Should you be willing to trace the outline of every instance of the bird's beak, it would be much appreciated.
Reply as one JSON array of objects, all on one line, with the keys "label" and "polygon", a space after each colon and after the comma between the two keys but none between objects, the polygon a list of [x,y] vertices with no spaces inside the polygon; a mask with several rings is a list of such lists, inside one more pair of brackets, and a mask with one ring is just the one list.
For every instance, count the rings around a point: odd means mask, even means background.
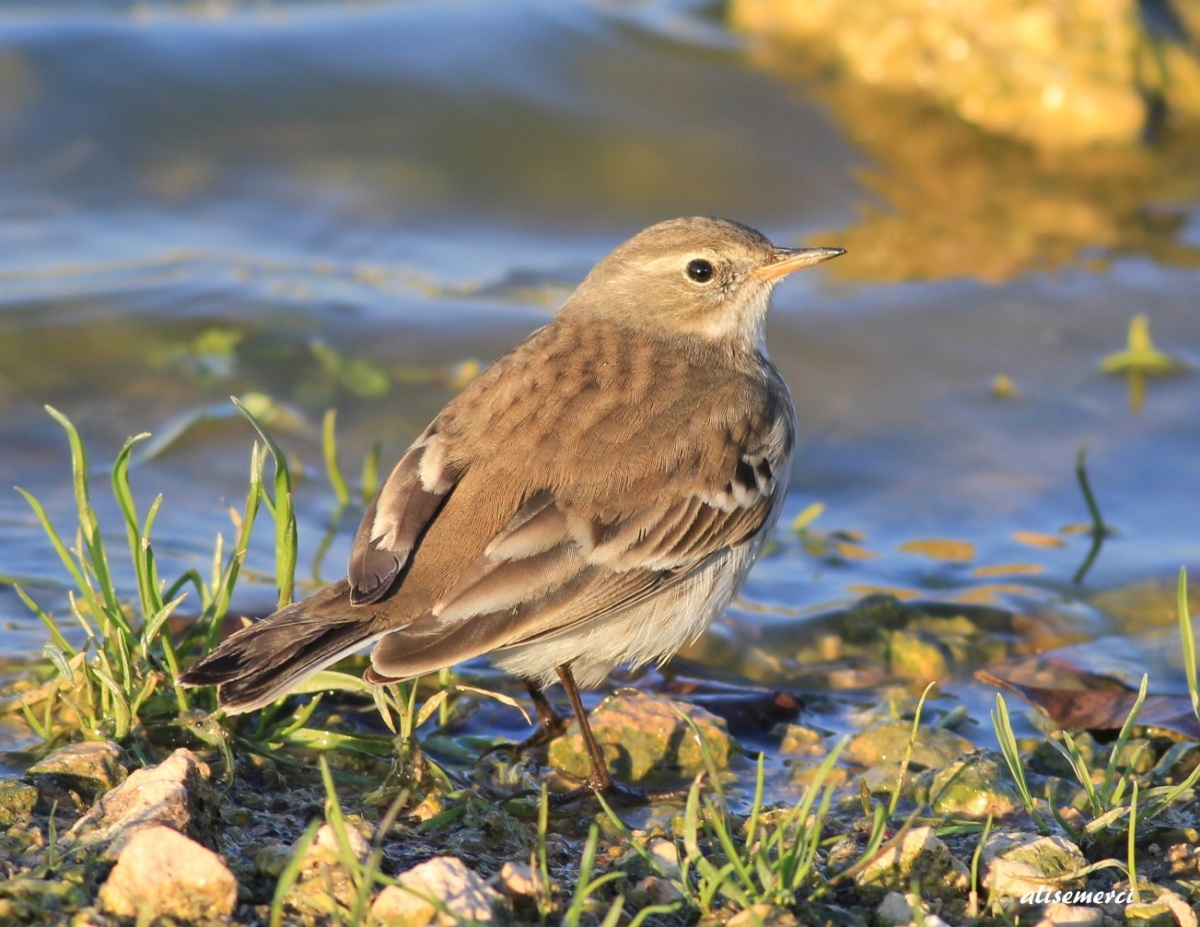
[{"label": "bird's beak", "polygon": [[806,267],[837,257],[845,253],[843,248],[809,248],[793,249],[777,248],[774,254],[774,259],[769,263],[753,271],[751,276],[764,281],[774,280]]}]

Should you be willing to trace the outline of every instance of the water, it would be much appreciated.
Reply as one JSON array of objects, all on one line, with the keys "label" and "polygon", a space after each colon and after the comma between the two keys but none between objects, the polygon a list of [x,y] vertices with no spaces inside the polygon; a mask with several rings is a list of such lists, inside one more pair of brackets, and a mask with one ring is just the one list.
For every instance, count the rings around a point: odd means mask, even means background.
[{"label": "water", "polygon": [[[1095,641],[1094,654],[1143,652],[1138,633],[1173,621],[1166,595],[1126,608],[1093,605],[1114,588],[1168,583],[1181,565],[1200,566],[1197,294],[1200,290],[1200,180],[1195,137],[1168,138],[1158,150],[1043,160],[920,111],[821,79],[794,77],[726,28],[707,3],[543,3],[3,4],[0,26],[0,473],[38,496],[62,528],[73,524],[66,439],[42,406],[67,412],[87,439],[101,497],[103,469],[130,434],[177,435],[133,471],[141,506],[164,493],[155,539],[164,574],[208,565],[215,533],[233,534],[226,508],[242,506],[252,432],[227,403],[229,394],[268,393],[292,412],[276,432],[302,471],[297,500],[305,579],[335,504],[320,467],[319,423],[326,408],[338,407],[341,456],[350,474],[376,439],[387,467],[448,398],[455,365],[493,359],[543,321],[597,258],[644,225],[676,215],[722,214],[760,227],[781,244],[846,245],[850,255],[782,285],[770,329],[771,353],[796,395],[801,437],[777,551],[758,566],[736,611],[699,650],[716,671],[752,639],[801,640],[815,615],[881,589],[932,599],[984,601],[1062,614],[1068,638]],[[0,571],[60,612],[63,572],[22,498],[0,491]],[[1130,410],[1126,381],[1098,373],[1100,358],[1122,347],[1132,315],[1146,313],[1156,342],[1192,368],[1149,384],[1141,411]],[[1070,582],[1090,539],[1060,529],[1088,521],[1073,469],[1082,445],[1104,517],[1116,529],[1082,586]],[[0,585],[0,651],[19,659],[38,655],[45,635],[10,588]],[[816,530],[854,533],[864,557],[814,556],[786,526],[814,501],[826,504]],[[271,535],[263,526],[235,607],[260,613],[273,603]],[[949,562],[910,548],[925,538],[970,542],[974,556]],[[350,516],[336,532],[321,576],[339,577],[355,522]],[[1004,374],[1017,385],[1014,398],[997,398],[992,380]],[[1145,666],[1158,673],[1162,648],[1145,646]],[[1054,536],[1060,546],[1031,545],[1021,532]],[[780,686],[795,681],[795,667],[766,680]]]}]

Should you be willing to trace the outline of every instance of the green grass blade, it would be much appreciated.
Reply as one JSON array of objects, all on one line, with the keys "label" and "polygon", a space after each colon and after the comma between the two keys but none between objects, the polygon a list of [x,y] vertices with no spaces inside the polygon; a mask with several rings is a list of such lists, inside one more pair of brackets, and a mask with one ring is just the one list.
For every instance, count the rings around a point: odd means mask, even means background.
[{"label": "green grass blade", "polygon": [[132,729],[133,716],[129,700],[124,689],[106,668],[101,666],[98,659],[91,667],[91,671],[110,695],[109,706],[113,723],[112,737],[118,741],[126,738]]},{"label": "green grass blade", "polygon": [[214,588],[211,609],[211,620],[206,650],[211,649],[219,636],[223,620],[227,613],[231,597],[245,559],[253,527],[263,497],[262,476],[266,450],[256,441],[251,452],[249,485],[245,505],[237,526],[238,532],[233,548]]},{"label": "green grass blade", "polygon": [[757,757],[756,768],[755,788],[746,829],[745,841],[748,846],[753,845],[757,833],[757,829],[760,821],[765,789],[765,754],[760,751]]},{"label": "green grass blade", "polygon": [[350,500],[349,490],[338,461],[336,438],[336,427],[337,409],[330,408],[325,414],[322,425],[322,448],[326,472],[337,502],[337,506],[339,510],[347,506]]},{"label": "green grass blade", "polygon": [[[90,499],[86,451],[80,435],[71,421],[54,407],[47,405],[46,410],[66,431],[71,452],[73,484],[79,524],[83,539],[83,549],[81,555],[85,552],[90,567],[96,577],[99,590],[109,614],[122,632],[132,637],[132,630],[124,620],[112,580],[102,537]],[[98,616],[104,611],[98,602],[93,607]]]},{"label": "green grass blade", "polygon": [[62,563],[79,589],[85,589],[85,581],[75,558],[51,522],[44,508],[36,497],[19,486],[15,488],[26,500],[58,555]]},{"label": "green grass blade", "polygon": [[1129,820],[1127,844],[1127,852],[1130,886],[1133,896],[1133,901],[1140,904],[1141,900],[1136,865],[1136,841],[1138,790],[1138,782],[1133,779],[1131,803],[1129,807]]},{"label": "green grass blade", "polygon": [[912,726],[903,757],[899,767],[896,785],[889,800],[888,811],[888,817],[891,818],[894,814],[902,792],[904,781],[913,756],[919,731],[919,726],[923,708],[931,690],[937,685],[936,681],[930,681],[922,693],[916,707]]},{"label": "green grass blade", "polygon": [[1012,726],[1007,706],[1002,694],[996,693],[996,708],[991,713],[991,719],[1003,757],[1028,813],[1037,820],[1041,828],[1045,829],[1045,822],[1036,806],[1025,775],[1023,763]]},{"label": "green grass blade", "polygon": [[1110,808],[1114,801],[1119,801],[1120,797],[1117,793],[1117,787],[1121,783],[1115,783],[1117,765],[1125,745],[1128,741],[1141,710],[1148,690],[1148,674],[1143,674],[1137,697],[1126,719],[1112,748],[1099,795],[1100,806],[1106,810]]},{"label": "green grass blade", "polygon": [[269,450],[275,462],[274,495],[268,502],[272,506],[276,527],[276,579],[279,592],[278,607],[282,608],[292,601],[294,590],[294,575],[297,559],[297,527],[292,501],[292,487],[290,473],[284,453],[266,428],[237,397],[231,397],[234,404],[251,423]]},{"label": "green grass blade", "polygon": [[157,610],[150,594],[152,582],[147,570],[146,555],[149,549],[141,525],[129,480],[130,457],[136,444],[150,436],[146,432],[127,439],[115,460],[112,471],[112,486],[114,497],[124,518],[128,546],[131,560],[134,566],[142,619],[147,620]]},{"label": "green grass blade", "polygon": [[1194,713],[1200,720],[1200,687],[1197,680],[1197,656],[1194,632],[1189,611],[1187,576],[1186,568],[1181,568],[1179,578],[1177,596],[1178,603],[1177,610],[1180,627],[1184,665],[1189,693]]},{"label": "green grass blade", "polygon": [[52,643],[64,652],[72,656],[79,652],[72,646],[63,634],[56,620],[42,609],[25,591],[19,584],[15,584],[13,588],[26,606],[40,621],[50,634]]}]

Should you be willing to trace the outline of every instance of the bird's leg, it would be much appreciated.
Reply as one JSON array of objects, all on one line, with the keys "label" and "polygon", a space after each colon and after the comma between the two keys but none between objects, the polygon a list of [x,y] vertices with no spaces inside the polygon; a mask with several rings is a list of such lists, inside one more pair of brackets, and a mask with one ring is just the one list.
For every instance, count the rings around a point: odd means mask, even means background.
[{"label": "bird's leg", "polygon": [[606,763],[588,722],[588,717],[568,663],[555,668],[577,719],[589,760],[591,772],[586,782],[587,787],[598,792],[611,791],[615,783],[607,769]]},{"label": "bird's leg", "polygon": [[602,752],[593,734],[569,664],[563,664],[556,669],[578,721],[591,768],[591,772],[583,787],[567,792],[553,795],[550,802],[558,808],[584,796],[602,793],[610,800],[616,799],[629,804],[639,804],[660,801],[681,801],[686,799],[688,790],[647,791],[627,786],[613,779],[609,772]]},{"label": "bird's leg", "polygon": [[538,725],[537,730],[528,738],[519,745],[523,750],[546,743],[562,735],[566,729],[566,720],[558,714],[546,696],[542,687],[532,682],[526,681],[529,694],[536,710]]},{"label": "bird's leg", "polygon": [[537,728],[533,734],[518,743],[500,743],[488,748],[480,754],[480,759],[500,750],[509,751],[515,754],[546,744],[565,732],[566,722],[556,711],[545,695],[543,688],[527,680],[526,685],[537,714]]}]

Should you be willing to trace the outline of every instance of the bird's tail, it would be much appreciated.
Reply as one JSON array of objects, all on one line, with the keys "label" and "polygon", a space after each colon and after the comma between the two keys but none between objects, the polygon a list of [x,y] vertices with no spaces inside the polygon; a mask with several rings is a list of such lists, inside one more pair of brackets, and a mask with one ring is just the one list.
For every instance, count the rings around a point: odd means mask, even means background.
[{"label": "bird's tail", "polygon": [[320,591],[238,631],[179,677],[180,684],[187,686],[218,685],[218,704],[229,714],[243,713],[259,708],[277,699],[304,679],[378,638],[381,632],[375,631],[370,611],[349,606],[349,585],[344,581]]}]

